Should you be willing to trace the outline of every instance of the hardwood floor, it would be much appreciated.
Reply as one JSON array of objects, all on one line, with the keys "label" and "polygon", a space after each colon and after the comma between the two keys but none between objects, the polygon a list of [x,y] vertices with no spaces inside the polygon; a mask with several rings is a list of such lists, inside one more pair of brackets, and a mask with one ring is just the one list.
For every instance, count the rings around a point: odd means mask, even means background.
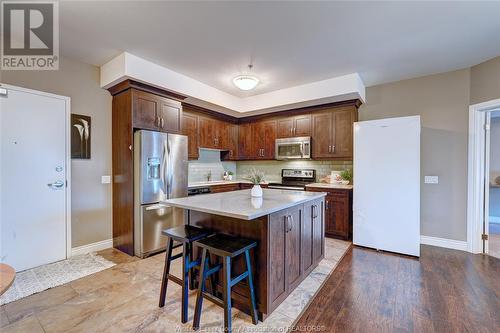
[{"label": "hardwood floor", "polygon": [[348,252],[296,324],[296,329],[312,326],[318,326],[325,332],[498,332],[500,325],[500,260],[490,256],[474,255],[464,252],[422,245],[421,259],[417,259],[355,247]]}]

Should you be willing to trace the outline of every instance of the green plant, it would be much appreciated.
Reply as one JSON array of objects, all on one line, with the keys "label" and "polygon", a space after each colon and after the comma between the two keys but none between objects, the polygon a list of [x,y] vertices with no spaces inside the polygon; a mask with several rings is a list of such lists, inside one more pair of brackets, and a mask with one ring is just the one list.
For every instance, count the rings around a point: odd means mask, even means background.
[{"label": "green plant", "polygon": [[233,175],[235,174],[231,171],[227,171],[227,174],[232,176]]},{"label": "green plant", "polygon": [[352,171],[349,169],[344,169],[344,170],[340,172],[340,176],[342,179],[347,181],[352,182]]},{"label": "green plant", "polygon": [[249,181],[253,184],[257,185],[263,182],[264,180],[264,176],[265,176],[263,172],[254,168],[252,169],[251,169],[249,173],[245,178],[245,179]]}]

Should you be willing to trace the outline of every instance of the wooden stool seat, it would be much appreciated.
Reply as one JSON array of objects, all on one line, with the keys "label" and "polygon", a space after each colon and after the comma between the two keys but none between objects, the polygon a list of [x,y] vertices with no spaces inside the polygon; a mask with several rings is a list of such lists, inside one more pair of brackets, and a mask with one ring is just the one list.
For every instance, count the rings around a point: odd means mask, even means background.
[{"label": "wooden stool seat", "polygon": [[[255,240],[247,239],[220,234],[215,235],[195,242],[193,244],[202,249],[202,256],[200,264],[200,273],[197,297],[193,322],[193,329],[196,330],[200,328],[201,313],[203,297],[224,308],[224,332],[231,332],[232,328],[231,321],[231,290],[234,285],[246,279],[247,283],[250,302],[250,310],[253,324],[258,324],[257,310],[250,257],[250,250],[258,245]],[[212,275],[222,270],[223,294],[223,298],[220,300],[212,289],[212,294],[205,293],[205,281]],[[245,255],[246,270],[237,277],[231,277],[231,263],[233,258],[241,254]],[[222,257],[223,264],[211,266],[210,259],[210,255]],[[213,289],[213,280],[210,280]]]},{"label": "wooden stool seat", "polygon": [[188,225],[180,226],[168,229],[162,231],[162,234],[175,240],[179,242],[192,242],[209,236],[212,233],[204,229]]},{"label": "wooden stool seat", "polygon": [[223,234],[216,234],[216,235],[197,241],[196,245],[202,248],[205,248],[211,253],[222,257],[227,256],[233,258],[254,247],[258,244],[255,241],[248,239],[234,237]]},{"label": "wooden stool seat", "polygon": [[[191,276],[193,268],[200,268],[201,259],[193,259],[193,242],[204,238],[210,235],[210,231],[197,227],[186,225],[181,226],[163,230],[162,234],[168,237],[165,257],[165,261],[159,301],[159,307],[164,307],[168,283],[169,280],[179,284],[182,288],[181,322],[186,324],[188,316],[188,289],[194,289],[192,282]],[[182,257],[182,277],[180,278],[170,274],[170,265],[172,261]],[[183,248],[183,252],[176,255],[172,255],[173,245],[174,240],[180,242]]]}]

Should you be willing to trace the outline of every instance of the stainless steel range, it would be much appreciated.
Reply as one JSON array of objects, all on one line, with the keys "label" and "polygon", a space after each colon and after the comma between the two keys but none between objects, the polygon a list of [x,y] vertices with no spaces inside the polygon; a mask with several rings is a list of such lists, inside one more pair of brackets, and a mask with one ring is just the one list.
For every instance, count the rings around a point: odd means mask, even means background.
[{"label": "stainless steel range", "polygon": [[281,175],[282,175],[282,183],[269,183],[268,188],[274,189],[297,190],[301,191],[305,191],[305,185],[316,182],[316,171],[312,169],[282,169]]}]

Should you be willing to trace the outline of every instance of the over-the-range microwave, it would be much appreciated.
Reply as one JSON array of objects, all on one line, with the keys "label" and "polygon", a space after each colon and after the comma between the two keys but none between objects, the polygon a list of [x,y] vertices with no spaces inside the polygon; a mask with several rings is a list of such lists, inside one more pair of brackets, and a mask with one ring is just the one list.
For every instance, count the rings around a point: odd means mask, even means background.
[{"label": "over-the-range microwave", "polygon": [[300,159],[311,159],[311,137],[294,137],[292,138],[288,138],[276,139],[275,148],[275,157],[277,160]]}]

